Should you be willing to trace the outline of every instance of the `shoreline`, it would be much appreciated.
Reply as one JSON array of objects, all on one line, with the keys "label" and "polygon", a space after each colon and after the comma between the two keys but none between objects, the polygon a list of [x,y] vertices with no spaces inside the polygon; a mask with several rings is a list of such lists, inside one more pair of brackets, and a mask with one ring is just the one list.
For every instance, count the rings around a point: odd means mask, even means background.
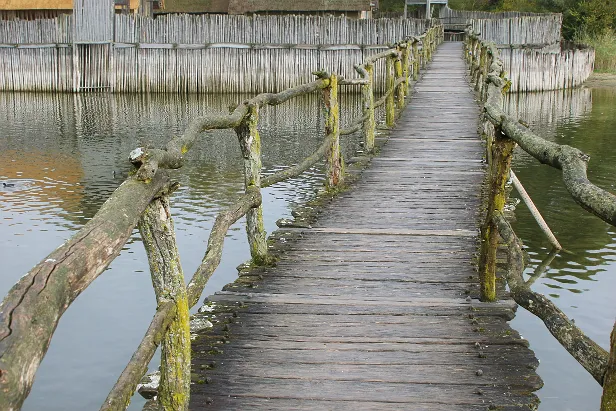
[{"label": "shoreline", "polygon": [[582,84],[585,86],[591,88],[616,88],[616,73],[601,73],[593,72],[589,78]]}]

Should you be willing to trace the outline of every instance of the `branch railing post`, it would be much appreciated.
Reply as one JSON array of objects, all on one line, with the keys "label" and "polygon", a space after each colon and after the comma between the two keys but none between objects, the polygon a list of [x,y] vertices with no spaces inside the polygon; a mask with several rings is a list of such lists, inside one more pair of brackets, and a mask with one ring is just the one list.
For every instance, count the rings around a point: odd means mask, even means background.
[{"label": "branch railing post", "polygon": [[396,87],[395,93],[396,95],[396,109],[401,110],[404,106],[406,81],[405,81],[403,76],[402,55],[402,49],[399,45],[396,49],[397,53],[394,59],[394,77],[396,81],[400,81]]},{"label": "branch railing post", "polygon": [[175,237],[174,226],[170,211],[169,197],[165,195],[152,201],[147,207],[139,223],[139,228],[148,259],[158,306],[171,300],[175,303],[176,309],[175,319],[170,324],[162,340],[161,347],[161,363],[160,368],[161,376],[157,398],[159,404],[166,410],[187,410],[190,396],[191,368],[191,348],[189,318],[189,310],[185,282]]},{"label": "branch railing post", "polygon": [[479,270],[480,278],[480,293],[482,301],[496,301],[496,251],[498,247],[499,233],[492,219],[495,214],[503,211],[506,198],[505,186],[508,181],[511,161],[515,142],[504,136],[499,128],[495,128],[495,139],[492,143],[492,164],[489,168],[488,181],[488,195],[485,221],[481,227],[481,249]]},{"label": "branch railing post", "polygon": [[475,86],[475,91],[481,92],[482,88],[482,84],[485,80],[485,75],[484,77],[487,51],[487,47],[483,45],[479,45],[479,57],[478,66],[476,71]]},{"label": "branch railing post", "polygon": [[[248,112],[238,127],[235,128],[239,141],[244,161],[244,166],[245,188],[247,193],[250,187],[256,187],[260,190],[261,184],[261,170],[262,166],[261,153],[261,142],[259,133],[257,128],[259,112],[259,106],[256,104],[248,104]],[[266,235],[264,227],[262,206],[259,206],[247,212],[246,220],[247,233],[252,262],[257,265],[267,264],[268,258]]]},{"label": "branch railing post", "polygon": [[[331,144],[328,148],[326,154],[326,189],[333,189],[343,183],[344,179],[344,162],[341,154],[339,137],[340,135],[339,116],[338,89],[338,79],[336,74],[327,74],[328,84],[323,90],[323,95],[325,106],[325,132],[326,136],[333,136]],[[321,74],[325,79],[325,73]]]},{"label": "branch railing post", "polygon": [[418,42],[419,42],[417,38],[414,38],[412,42],[413,67],[413,81],[417,81],[419,77],[420,61],[420,57],[418,47]]},{"label": "branch railing post", "polygon": [[363,133],[364,141],[364,150],[369,153],[374,150],[375,140],[375,130],[376,128],[374,102],[374,66],[370,63],[366,63],[363,67],[365,71],[364,74],[366,83],[361,86],[362,96]]},{"label": "branch railing post", "polygon": [[386,59],[386,91],[388,94],[386,100],[386,126],[390,128],[394,126],[395,120],[395,100],[394,95],[395,75],[394,68],[396,56],[388,56]]},{"label": "branch railing post", "polygon": [[401,50],[402,60],[402,68],[404,80],[403,86],[404,85],[403,89],[404,97],[406,97],[410,92],[410,51],[409,49],[410,45],[408,41],[400,46]]}]

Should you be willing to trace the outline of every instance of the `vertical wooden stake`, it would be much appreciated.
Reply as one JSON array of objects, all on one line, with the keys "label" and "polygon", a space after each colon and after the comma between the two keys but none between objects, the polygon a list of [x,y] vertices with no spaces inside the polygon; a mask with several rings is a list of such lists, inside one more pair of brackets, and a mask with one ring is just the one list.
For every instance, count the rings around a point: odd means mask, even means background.
[{"label": "vertical wooden stake", "polygon": [[486,219],[481,229],[480,280],[481,301],[496,301],[496,285],[495,281],[496,275],[496,252],[498,245],[499,234],[497,228],[494,223],[494,215],[503,211],[506,198],[505,186],[509,176],[512,154],[516,144],[513,140],[506,138],[502,133],[498,127],[495,131],[495,138],[492,144],[492,165],[489,170],[488,204],[486,211]]},{"label": "vertical wooden stake", "polygon": [[340,149],[339,134],[339,115],[338,92],[338,81],[336,73],[329,76],[329,85],[323,89],[323,94],[325,106],[325,132],[326,136],[333,136],[332,143],[329,147],[326,154],[326,189],[332,189],[343,183],[344,179],[344,163]]},{"label": "vertical wooden stake", "polygon": [[[261,160],[261,143],[259,133],[257,129],[258,121],[258,112],[259,106],[250,104],[248,113],[242,122],[235,130],[238,137],[244,161],[245,188],[256,187],[260,189],[262,161]],[[264,228],[262,206],[249,210],[246,216],[247,232],[248,240],[250,247],[252,262],[257,265],[267,264],[269,260],[267,252],[266,233]]]},{"label": "vertical wooden stake", "polygon": [[419,58],[420,60],[418,49],[418,40],[414,39],[412,43],[413,65],[413,81],[417,81],[418,80],[419,72]]},{"label": "vertical wooden stake", "polygon": [[363,123],[364,143],[364,150],[369,153],[374,150],[375,140],[375,130],[376,126],[374,104],[374,67],[369,64],[365,64],[365,69],[368,74],[366,78],[368,84],[362,85],[362,112],[364,119]]},{"label": "vertical wooden stake", "polygon": [[[397,55],[394,61],[394,75],[395,81],[399,81],[399,79],[404,79],[403,75],[402,58],[402,49],[398,45],[397,50]],[[404,104],[406,81],[405,81],[398,84],[395,91],[396,97],[396,109],[401,110],[404,106]]]},{"label": "vertical wooden stake", "polygon": [[409,43],[407,42],[401,46],[402,58],[402,68],[404,80],[403,87],[404,98],[409,94],[410,86],[410,58]]},{"label": "vertical wooden stake", "polygon": [[610,355],[608,360],[608,364],[604,379],[600,411],[612,411],[616,410],[616,322],[611,334],[610,343],[611,350],[610,351]]},{"label": "vertical wooden stake", "polygon": [[482,84],[484,80],[483,71],[485,64],[487,51],[486,47],[482,46],[480,47],[479,58],[479,66],[476,73],[476,78],[475,91],[481,92],[482,88]]},{"label": "vertical wooden stake", "polygon": [[139,223],[139,228],[149,261],[153,284],[158,305],[169,300],[175,302],[177,311],[176,317],[169,327],[161,345],[161,378],[158,390],[158,400],[163,409],[176,410],[187,410],[190,396],[191,348],[189,324],[189,310],[185,283],[175,238],[174,226],[170,212],[169,199],[166,195],[152,201],[145,210]]},{"label": "vertical wooden stake", "polygon": [[393,127],[395,122],[395,112],[394,85],[395,83],[394,64],[395,57],[389,55],[386,59],[386,88],[388,95],[386,99],[386,127]]}]

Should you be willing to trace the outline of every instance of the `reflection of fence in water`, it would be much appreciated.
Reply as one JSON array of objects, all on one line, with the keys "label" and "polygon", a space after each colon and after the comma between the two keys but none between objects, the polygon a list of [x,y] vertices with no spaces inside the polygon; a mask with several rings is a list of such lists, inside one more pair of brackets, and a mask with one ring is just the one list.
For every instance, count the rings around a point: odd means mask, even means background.
[{"label": "reflection of fence in water", "polygon": [[531,125],[541,125],[547,138],[553,135],[560,123],[564,121],[574,121],[588,115],[592,109],[592,93],[591,89],[585,88],[576,88],[568,90],[561,90],[527,93],[509,93],[505,96],[504,103],[504,111],[514,118],[518,118]]}]

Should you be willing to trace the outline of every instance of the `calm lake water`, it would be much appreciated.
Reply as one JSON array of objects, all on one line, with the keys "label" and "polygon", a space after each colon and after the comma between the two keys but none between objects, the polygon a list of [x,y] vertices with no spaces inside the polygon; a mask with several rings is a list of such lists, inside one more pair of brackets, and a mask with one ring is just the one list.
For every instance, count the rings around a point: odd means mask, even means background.
[{"label": "calm lake water", "polygon": [[[206,113],[226,112],[229,104],[241,102],[242,96],[106,95],[0,94],[0,180],[13,182],[16,187],[0,188],[0,256],[4,269],[0,279],[1,296],[26,272],[81,227],[117,187],[131,167],[125,158],[133,148],[146,144],[161,146],[173,135],[181,133],[190,119]],[[120,256],[76,301],[61,320],[24,410],[87,410],[99,407],[140,341],[156,307],[144,250],[136,232]],[[606,348],[616,312],[611,296],[616,285],[615,230],[577,206],[563,188],[559,172],[518,154],[513,167],[567,252],[559,254],[535,283],[534,289],[551,297],[592,338]],[[183,187],[174,194],[172,205],[185,275],[191,275],[201,261],[214,216],[237,198],[243,187],[241,156],[233,131],[206,133],[188,155],[186,166],[174,174]],[[616,158],[616,91],[583,89],[570,93],[542,93],[512,99],[511,108],[549,140],[575,145],[591,155],[589,177],[600,186],[616,192],[613,165]],[[539,371],[546,384],[540,392],[542,410],[598,410],[601,388],[555,341],[540,322],[521,308],[513,324],[530,342],[541,361]],[[314,151],[323,137],[323,123],[319,115],[319,101],[316,97],[262,111],[261,120],[265,168],[270,172],[295,163]],[[304,203],[322,184],[322,171],[316,168],[300,178],[264,191],[264,214],[267,232],[273,231],[276,219],[289,216],[294,203]],[[242,221],[233,226],[226,241],[222,263],[203,293],[208,296],[236,277],[235,267],[249,258]],[[527,246],[532,260],[528,275],[548,254],[550,247],[522,204],[517,207],[515,229]],[[346,157],[359,148],[358,136],[353,136],[344,143]],[[357,107],[356,96],[342,96],[342,105]],[[138,409],[143,402],[135,395],[131,409]],[[345,109],[345,121],[358,113]]]},{"label": "calm lake water", "polygon": [[[548,256],[552,248],[523,203],[517,205],[514,229],[526,245],[531,261],[526,271],[528,278],[536,278],[532,288],[548,297],[571,318],[591,338],[609,351],[609,338],[616,316],[614,293],[616,289],[616,229],[585,211],[571,199],[562,182],[561,172],[544,165],[519,150],[514,159],[512,167],[564,249],[548,265],[547,271],[538,276],[533,273]],[[509,110],[528,122],[531,128],[550,141],[575,146],[590,155],[588,174],[591,181],[612,193],[616,193],[616,89],[594,89],[585,88],[567,92],[549,92],[510,97]],[[578,411],[599,410],[602,389],[599,385],[556,341],[541,321],[520,307],[512,325],[528,340],[541,362],[538,371],[546,384],[538,393],[541,401],[540,410]]]}]

